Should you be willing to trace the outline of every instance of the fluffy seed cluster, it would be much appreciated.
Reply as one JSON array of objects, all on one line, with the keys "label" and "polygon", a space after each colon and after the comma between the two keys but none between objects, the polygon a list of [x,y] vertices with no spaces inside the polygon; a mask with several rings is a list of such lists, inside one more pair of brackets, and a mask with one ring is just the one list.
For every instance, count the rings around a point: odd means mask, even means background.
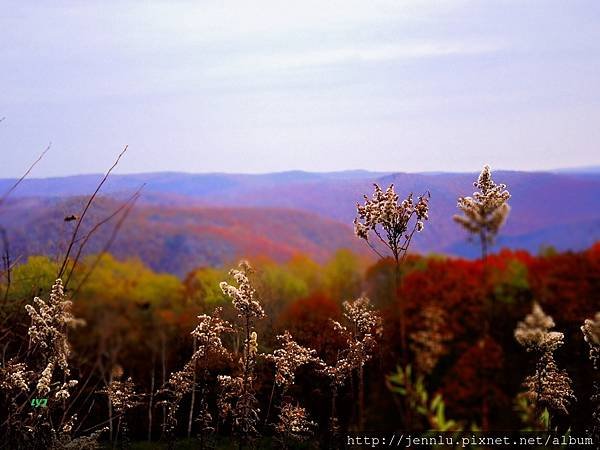
[{"label": "fluffy seed cluster", "polygon": [[202,315],[198,316],[199,323],[191,333],[195,338],[198,347],[191,359],[200,361],[200,360],[210,355],[227,359],[231,358],[229,352],[224,346],[222,342],[221,336],[226,333],[230,333],[233,331],[230,323],[222,318],[222,308],[215,309],[212,315]]},{"label": "fluffy seed cluster", "polygon": [[[355,338],[363,338],[366,336],[380,336],[382,332],[382,321],[380,315],[373,307],[369,298],[363,296],[353,301],[345,301],[343,304],[343,315],[351,326],[351,331]],[[342,326],[338,324],[338,327]]]},{"label": "fluffy seed cluster", "polygon": [[586,319],[581,329],[585,340],[589,347],[589,356],[594,365],[597,370],[600,370],[600,312],[598,312],[593,319]]},{"label": "fluffy seed cluster", "polygon": [[135,391],[135,386],[131,378],[124,381],[114,380],[104,389],[99,392],[107,395],[116,413],[120,415],[124,413],[128,410],[135,407],[140,404],[138,396]]},{"label": "fluffy seed cluster", "polygon": [[335,330],[346,338],[347,348],[341,352],[333,365],[325,365],[321,370],[330,380],[334,386],[342,386],[355,369],[361,368],[370,360],[377,345],[377,338],[382,334],[381,318],[379,313],[375,311],[367,297],[361,297],[351,302],[347,301],[343,303],[344,316],[348,323],[348,327],[336,321],[332,321]]},{"label": "fluffy seed cluster", "polygon": [[[354,221],[355,234],[369,243],[369,236],[372,232],[392,253],[396,258],[407,249],[413,233],[422,231],[424,227],[424,221],[428,220],[429,201],[429,195],[419,196],[415,202],[412,194],[400,202],[392,184],[384,191],[375,183],[372,198],[364,197],[365,202],[363,205],[357,204],[357,216]],[[411,221],[414,217],[415,221],[410,232]]]},{"label": "fluffy seed cluster", "polygon": [[217,398],[217,405],[219,409],[219,415],[224,419],[233,413],[234,400],[241,395],[243,387],[243,381],[241,377],[234,377],[227,375],[217,375],[217,381],[219,386],[220,394]]},{"label": "fluffy seed cluster", "polygon": [[4,367],[0,367],[0,390],[7,391],[26,392],[29,388],[29,383],[32,379],[34,375],[32,371],[29,371],[24,363],[18,363],[11,360]]},{"label": "fluffy seed cluster", "polygon": [[439,360],[447,351],[446,342],[452,338],[452,334],[448,330],[446,313],[440,306],[433,304],[423,308],[421,322],[424,328],[411,334],[411,349],[415,357],[415,364],[418,370],[422,373],[428,374],[432,372]]},{"label": "fluffy seed cluster", "polygon": [[536,301],[533,305],[532,312],[525,317],[524,321],[518,323],[514,333],[516,340],[528,351],[532,351],[543,352],[548,351],[552,352],[562,345],[564,336],[563,333],[550,331],[555,325],[553,318],[545,313]]},{"label": "fluffy seed cluster", "polygon": [[554,359],[553,352],[563,344],[564,333],[549,331],[555,325],[552,318],[544,313],[540,306],[536,303],[533,307],[532,313],[527,316],[523,322],[519,322],[515,331],[515,339],[529,351],[533,351],[539,354],[535,374],[527,377],[524,383],[528,398],[537,406],[538,410],[545,407],[552,411],[568,414],[568,408],[575,397],[573,393],[571,380],[566,371],[559,369]]},{"label": "fluffy seed cluster", "polygon": [[276,336],[281,346],[270,354],[262,355],[269,361],[273,362],[276,368],[275,383],[280,387],[286,389],[294,383],[295,379],[295,374],[299,367],[312,362],[319,364],[321,361],[317,356],[315,350],[306,348],[294,341],[292,335],[286,330],[283,335]]},{"label": "fluffy seed cluster", "polygon": [[[51,391],[52,378],[55,368],[59,368],[63,373],[64,377],[68,377],[70,373],[68,365],[68,358],[70,354],[70,347],[67,336],[67,329],[83,323],[83,321],[75,318],[71,312],[72,302],[66,298],[62,282],[59,278],[52,287],[48,303],[38,297],[34,299],[34,306],[30,305],[25,306],[31,320],[31,324],[28,331],[32,344],[38,346],[47,352],[47,363],[38,381],[36,389],[40,395],[46,395]],[[72,380],[63,384],[56,394],[58,398],[69,398],[68,388],[74,386],[78,381]]]},{"label": "fluffy seed cluster", "polygon": [[554,411],[559,411],[568,415],[568,409],[571,403],[576,400],[571,385],[571,381],[566,371],[562,370],[558,368],[552,354],[543,354],[537,366],[535,375],[529,376],[525,379],[524,386],[527,390],[527,394],[533,403],[547,408]]},{"label": "fluffy seed cluster", "polygon": [[313,435],[317,424],[309,419],[308,415],[306,410],[298,405],[294,405],[288,402],[282,405],[279,417],[279,421],[276,427],[277,434],[284,440],[290,440],[298,442],[302,442],[307,440]]},{"label": "fluffy seed cluster", "polygon": [[490,244],[508,216],[510,208],[507,202],[510,198],[510,194],[506,188],[506,184],[496,184],[492,178],[491,169],[486,165],[483,169],[474,185],[479,190],[474,192],[472,197],[459,197],[457,205],[463,215],[455,215],[453,219],[469,232],[473,234],[481,235]]},{"label": "fluffy seed cluster", "polygon": [[223,293],[232,299],[232,303],[240,317],[248,317],[254,319],[259,319],[265,316],[264,310],[257,299],[255,290],[251,284],[248,276],[252,271],[250,264],[246,261],[242,261],[238,265],[239,269],[232,269],[229,274],[237,281],[238,287],[231,285],[224,281],[219,284]]},{"label": "fluffy seed cluster", "polygon": [[57,390],[54,395],[56,399],[63,400],[67,400],[70,396],[70,390],[78,384],[78,380],[69,380],[66,382],[62,383],[62,384]]}]

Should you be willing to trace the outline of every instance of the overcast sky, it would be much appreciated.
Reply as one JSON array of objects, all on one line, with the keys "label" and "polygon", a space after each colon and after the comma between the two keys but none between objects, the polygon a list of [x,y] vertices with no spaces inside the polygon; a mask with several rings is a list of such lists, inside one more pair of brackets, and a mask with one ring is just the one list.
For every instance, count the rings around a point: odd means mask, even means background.
[{"label": "overcast sky", "polygon": [[122,173],[171,170],[193,172],[263,172],[299,169],[314,171],[365,169],[392,171],[477,170],[484,162],[505,169],[543,169],[600,164],[600,2],[595,0],[461,1],[356,0],[248,1],[69,1],[35,2],[4,0],[0,20],[0,118],[0,177],[19,176],[51,140],[52,149],[31,175],[44,176],[104,172],[125,143],[131,148],[117,170]]}]

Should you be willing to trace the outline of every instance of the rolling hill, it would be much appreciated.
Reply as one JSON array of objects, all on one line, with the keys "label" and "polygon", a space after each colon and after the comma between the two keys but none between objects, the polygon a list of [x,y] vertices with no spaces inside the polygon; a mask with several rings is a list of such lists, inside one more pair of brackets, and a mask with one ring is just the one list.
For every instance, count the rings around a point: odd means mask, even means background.
[{"label": "rolling hill", "polygon": [[[350,227],[308,212],[270,208],[248,208],[148,205],[140,204],[133,208],[116,235],[110,251],[118,257],[137,257],[154,269],[182,275],[199,266],[216,266],[233,263],[236,258],[264,255],[276,260],[285,260],[298,253],[305,253],[318,260],[326,260],[336,249],[347,248],[357,252],[365,252],[365,248],[354,237]],[[81,209],[85,199],[81,197],[70,197],[65,199],[26,198],[13,200],[4,205],[0,218],[0,222],[7,232],[13,258],[37,254],[44,254],[59,258],[65,251],[74,227],[74,222],[65,222],[63,218]],[[78,236],[86,237],[93,225],[110,216],[123,203],[111,198],[98,198],[85,220]],[[101,252],[110,240],[118,220],[117,216],[98,229],[86,245],[84,254]]]},{"label": "rolling hill", "polygon": [[[323,260],[338,247],[365,252],[365,246],[353,237],[351,225],[357,201],[362,200],[362,193],[371,193],[373,181],[383,185],[394,183],[399,194],[431,192],[431,215],[425,231],[414,243],[417,251],[446,253],[471,257],[476,255],[476,249],[452,220],[458,195],[471,195],[475,173],[377,173],[362,171],[327,173],[311,173],[296,171],[262,175],[157,173],[112,176],[102,192],[104,197],[94,210],[96,219],[105,216],[144,182],[143,195],[121,231],[112,249],[119,256],[137,256],[155,268],[181,274],[195,265],[225,263],[237,257],[264,254],[282,260],[299,251]],[[537,252],[541,247],[551,245],[561,250],[585,248],[600,238],[600,174],[593,172],[530,172],[496,171],[493,178],[507,184],[511,193],[511,214],[497,245]],[[9,230],[14,249],[26,254],[41,252],[61,253],[59,242],[65,242],[66,225],[61,218],[79,210],[83,195],[93,191],[101,175],[85,175],[72,177],[26,180],[0,211],[0,224]],[[90,251],[98,250],[105,235],[100,234],[90,245]],[[15,180],[0,180],[0,192],[5,191]],[[101,232],[108,233],[109,226]]]}]

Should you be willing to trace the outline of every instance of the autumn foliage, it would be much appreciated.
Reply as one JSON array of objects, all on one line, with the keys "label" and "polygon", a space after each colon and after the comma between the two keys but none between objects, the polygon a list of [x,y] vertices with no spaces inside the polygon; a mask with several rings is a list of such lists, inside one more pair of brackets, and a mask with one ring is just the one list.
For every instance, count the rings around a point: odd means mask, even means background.
[{"label": "autumn foliage", "polygon": [[[365,377],[366,427],[372,429],[398,427],[396,406],[383,381],[395,368],[400,353],[396,296],[406,300],[409,336],[428,331],[430,324],[422,312],[431,307],[443,312],[443,333],[448,336],[439,359],[425,379],[430,392],[442,394],[448,415],[463,423],[480,423],[479,399],[486,394],[490,399],[492,428],[517,429],[522,426],[514,405],[533,359],[521,349],[512,334],[517,323],[530,312],[533,301],[537,301],[565,335],[565,345],[556,351],[556,360],[570,375],[579,400],[569,415],[557,416],[557,423],[576,429],[586,426],[591,416],[591,384],[586,347],[579,327],[600,308],[600,244],[580,253],[559,253],[548,251],[538,256],[506,250],[488,256],[489,276],[483,278],[483,262],[434,256],[410,256],[404,266],[400,291],[393,295],[393,260],[383,260],[371,265],[347,251],[320,265],[302,256],[281,264],[264,260],[256,266],[256,288],[268,318],[255,323],[261,351],[277,348],[276,336],[288,330],[301,345],[314,349],[322,359],[332,361],[346,343],[329,321],[342,319],[342,302],[363,291],[384,316],[380,347],[370,359]],[[80,415],[84,428],[92,427],[99,417],[107,417],[106,403],[95,387],[109,382],[117,366],[123,373],[122,379],[135,379],[137,392],[146,395],[167,381],[170,374],[184,366],[192,351],[195,317],[222,306],[224,320],[234,321],[236,313],[227,297],[214,284],[228,277],[225,269],[199,268],[183,279],[154,272],[137,261],[119,261],[105,254],[95,272],[73,300],[72,314],[87,324],[69,332],[72,354],[71,373],[88,380],[73,408],[84,413],[95,398],[90,415]],[[295,396],[305,396],[304,407],[322,430],[326,430],[329,411],[328,381],[325,377],[300,368],[293,391]],[[5,310],[17,308],[26,323],[26,310],[20,306],[33,280],[41,286],[49,286],[55,263],[38,256],[17,267]],[[130,410],[129,434],[137,439],[161,437],[162,412],[158,405],[149,420],[147,408],[136,406]],[[340,388],[337,411],[341,428],[352,427],[359,417],[355,402],[358,386],[356,379]],[[261,378],[272,369],[260,358],[257,362],[256,398],[265,409],[273,383]],[[493,318],[487,343],[482,344],[482,301],[485,296],[493,299]],[[16,326],[5,349],[6,359],[28,338]],[[354,279],[356,292],[344,292],[339,283],[340,278]],[[190,399],[182,398],[179,423],[184,423]],[[243,343],[226,334],[223,343],[241,350]],[[493,374],[482,393],[482,377],[489,372]],[[174,433],[186,434],[184,425]],[[45,288],[35,294],[45,297]]]}]

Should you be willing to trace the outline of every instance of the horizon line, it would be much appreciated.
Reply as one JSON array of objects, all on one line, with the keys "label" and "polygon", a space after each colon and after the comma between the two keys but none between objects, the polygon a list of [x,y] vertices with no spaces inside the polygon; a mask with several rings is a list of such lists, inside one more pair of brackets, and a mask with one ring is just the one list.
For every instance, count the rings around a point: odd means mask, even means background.
[{"label": "horizon line", "polygon": [[[314,171],[299,169],[291,169],[287,170],[266,172],[233,172],[219,171],[195,172],[167,170],[163,171],[129,172],[123,173],[113,172],[110,177],[119,177],[153,175],[187,175],[191,176],[198,175],[246,176],[261,176],[291,174],[295,173],[304,174],[322,175],[352,173],[361,173],[377,175],[411,174],[416,175],[470,174],[479,172],[479,170],[466,170],[446,171],[442,170],[410,171],[394,170],[386,171],[363,169],[344,169],[328,171]],[[600,173],[600,165],[564,167],[550,169],[508,169],[504,168],[496,169],[492,168],[492,172],[550,173],[571,174],[593,174]],[[99,176],[104,176],[105,172],[91,172],[87,173],[44,176],[29,176],[22,181],[33,180],[45,180],[67,178]],[[16,176],[14,177],[0,177],[0,180],[16,180],[20,178]]]}]

